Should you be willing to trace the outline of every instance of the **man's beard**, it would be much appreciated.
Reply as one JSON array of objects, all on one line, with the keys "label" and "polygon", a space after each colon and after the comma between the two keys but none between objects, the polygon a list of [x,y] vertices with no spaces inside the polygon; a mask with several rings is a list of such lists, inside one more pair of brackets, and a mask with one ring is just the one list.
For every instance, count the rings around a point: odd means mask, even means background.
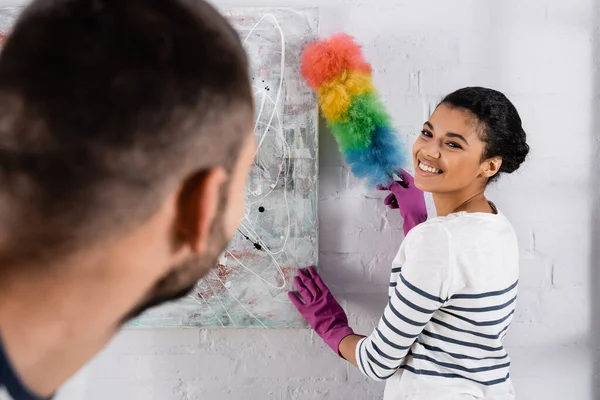
[{"label": "man's beard", "polygon": [[125,316],[123,323],[138,316],[148,309],[156,306],[165,302],[176,300],[185,296],[193,290],[198,280],[205,276],[211,269],[217,265],[219,257],[226,248],[230,240],[224,233],[223,220],[223,210],[219,210],[218,216],[213,223],[210,232],[208,240],[207,250],[202,256],[193,256],[180,264],[172,268],[164,277],[159,280],[136,307]]}]

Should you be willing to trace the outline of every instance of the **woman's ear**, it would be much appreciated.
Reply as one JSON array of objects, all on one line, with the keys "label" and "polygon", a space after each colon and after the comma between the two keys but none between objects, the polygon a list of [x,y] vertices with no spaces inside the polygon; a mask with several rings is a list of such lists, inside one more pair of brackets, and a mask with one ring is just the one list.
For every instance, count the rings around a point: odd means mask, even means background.
[{"label": "woman's ear", "polygon": [[490,178],[498,173],[501,167],[502,163],[502,158],[500,157],[493,157],[483,162],[483,166],[482,175],[487,178]]},{"label": "woman's ear", "polygon": [[222,187],[227,178],[227,173],[223,167],[216,167],[198,173],[187,180],[181,192],[179,202],[177,230],[179,238],[195,253],[203,253],[206,249],[211,227],[216,217],[216,213],[219,207]]}]

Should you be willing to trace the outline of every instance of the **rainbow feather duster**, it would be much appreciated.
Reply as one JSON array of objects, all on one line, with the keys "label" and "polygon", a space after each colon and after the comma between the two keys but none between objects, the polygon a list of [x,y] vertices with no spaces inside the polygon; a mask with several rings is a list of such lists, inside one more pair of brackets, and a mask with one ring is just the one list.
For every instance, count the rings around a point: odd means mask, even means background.
[{"label": "rainbow feather duster", "polygon": [[328,39],[312,43],[303,51],[301,72],[305,80],[317,94],[319,107],[342,152],[354,175],[360,178],[366,178],[371,186],[388,184],[395,178],[395,172],[405,163],[405,152],[392,125],[391,119],[386,111],[372,82],[372,68],[363,56],[361,47],[348,34],[337,34]]}]

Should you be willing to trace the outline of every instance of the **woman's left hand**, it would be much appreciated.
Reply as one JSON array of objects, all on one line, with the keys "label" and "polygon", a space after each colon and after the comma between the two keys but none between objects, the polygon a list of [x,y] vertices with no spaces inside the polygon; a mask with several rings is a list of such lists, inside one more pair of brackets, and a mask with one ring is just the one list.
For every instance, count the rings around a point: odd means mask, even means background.
[{"label": "woman's left hand", "polygon": [[299,293],[291,292],[288,293],[290,299],[294,305],[321,338],[339,355],[339,344],[345,337],[354,333],[349,326],[347,317],[343,309],[335,299],[314,268],[313,266],[305,270],[298,270],[298,274],[294,279],[294,283]]}]

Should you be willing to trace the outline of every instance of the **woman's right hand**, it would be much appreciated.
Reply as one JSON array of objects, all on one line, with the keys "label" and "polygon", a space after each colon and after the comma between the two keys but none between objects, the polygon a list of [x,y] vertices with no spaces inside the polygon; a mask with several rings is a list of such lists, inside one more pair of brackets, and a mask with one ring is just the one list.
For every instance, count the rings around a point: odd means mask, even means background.
[{"label": "woman's right hand", "polygon": [[398,171],[403,182],[392,182],[388,187],[380,186],[376,187],[380,190],[388,190],[392,192],[383,200],[385,205],[392,209],[399,209],[404,220],[403,227],[405,236],[412,228],[427,220],[427,210],[425,205],[424,194],[422,191],[414,186],[414,178],[404,170],[402,169]]}]

